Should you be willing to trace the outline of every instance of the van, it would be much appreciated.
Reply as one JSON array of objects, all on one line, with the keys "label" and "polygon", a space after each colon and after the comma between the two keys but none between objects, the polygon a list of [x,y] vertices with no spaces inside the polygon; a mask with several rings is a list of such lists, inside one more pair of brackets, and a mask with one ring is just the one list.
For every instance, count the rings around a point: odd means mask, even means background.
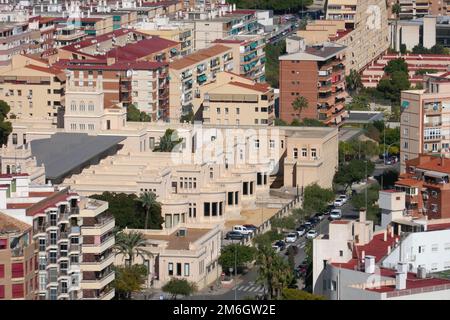
[{"label": "van", "polygon": [[253,231],[241,225],[236,225],[233,227],[233,231],[238,232],[244,235],[248,235],[252,233],[253,233]]}]

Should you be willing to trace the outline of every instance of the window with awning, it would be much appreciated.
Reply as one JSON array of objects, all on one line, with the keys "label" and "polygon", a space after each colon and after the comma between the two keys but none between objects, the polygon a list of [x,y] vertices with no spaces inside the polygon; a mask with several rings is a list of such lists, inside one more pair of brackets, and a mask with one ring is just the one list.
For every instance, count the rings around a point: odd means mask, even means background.
[{"label": "window with awning", "polygon": [[197,80],[199,82],[203,82],[207,80],[207,76],[203,74],[199,76],[198,75]]}]

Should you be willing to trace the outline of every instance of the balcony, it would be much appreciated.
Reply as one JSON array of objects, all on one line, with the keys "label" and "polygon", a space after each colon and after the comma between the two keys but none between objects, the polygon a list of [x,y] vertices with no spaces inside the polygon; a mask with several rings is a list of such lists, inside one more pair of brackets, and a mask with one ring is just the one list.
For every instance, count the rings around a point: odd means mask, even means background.
[{"label": "balcony", "polygon": [[107,238],[100,244],[83,244],[83,253],[94,253],[99,254],[110,248],[114,245],[115,241],[115,239],[114,235],[112,235]]},{"label": "balcony", "polygon": [[434,122],[425,122],[424,125],[426,127],[438,127],[442,126],[442,122],[441,121],[438,121]]},{"label": "balcony", "polygon": [[81,252],[81,245],[79,244],[70,244],[69,249],[70,252]]},{"label": "balcony", "polygon": [[11,251],[11,256],[14,257],[22,257],[24,252],[24,248],[22,247],[17,247],[13,249],[11,249],[10,253]]},{"label": "balcony", "polygon": [[108,216],[101,219],[99,219],[98,223],[92,226],[84,226],[83,229],[83,234],[84,236],[89,235],[102,235],[109,231],[113,229],[115,225],[115,220],[113,216],[112,215],[108,215]]},{"label": "balcony", "polygon": [[70,216],[73,215],[79,215],[80,211],[79,207],[73,207],[75,208],[71,208],[70,211]]},{"label": "balcony", "polygon": [[81,232],[81,227],[77,226],[72,226],[70,229],[69,234],[72,235],[79,235]]},{"label": "balcony", "polygon": [[98,271],[96,272],[103,270],[114,263],[115,255],[114,253],[110,253],[107,257],[95,259],[95,261],[91,261],[87,262],[88,261],[83,261],[81,264],[81,270],[84,271]]},{"label": "balcony", "polygon": [[81,287],[84,289],[101,289],[108,285],[109,284],[115,279],[115,275],[114,271],[110,271],[109,273],[102,277],[100,277],[96,279],[89,279],[91,280],[83,279],[81,282]]}]

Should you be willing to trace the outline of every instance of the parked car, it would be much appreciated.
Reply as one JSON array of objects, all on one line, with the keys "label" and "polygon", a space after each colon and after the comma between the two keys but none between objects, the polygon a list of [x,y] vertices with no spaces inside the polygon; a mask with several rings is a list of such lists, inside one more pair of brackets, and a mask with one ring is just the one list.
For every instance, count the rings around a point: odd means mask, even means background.
[{"label": "parked car", "polygon": [[285,238],[285,242],[288,243],[294,243],[297,239],[297,234],[292,232],[292,233],[287,234]]},{"label": "parked car", "polygon": [[279,250],[284,250],[286,247],[286,245],[284,241],[283,240],[279,240],[275,242],[274,245],[279,247],[281,249]]},{"label": "parked car", "polygon": [[339,194],[339,199],[340,199],[342,200],[344,204],[348,201],[348,199],[347,195],[343,194],[341,194],[340,196]]},{"label": "parked car", "polygon": [[307,231],[308,231],[313,227],[311,222],[308,221],[306,222],[302,225],[306,230]]},{"label": "parked car", "polygon": [[317,220],[312,217],[313,218],[308,219],[307,223],[308,222],[312,225],[310,226],[314,226],[319,222]]},{"label": "parked car", "polygon": [[306,232],[306,228],[304,226],[300,226],[296,228],[297,236],[299,237],[303,236]]},{"label": "parked car", "polygon": [[313,223],[315,224],[313,225],[317,225],[319,222],[320,224],[321,218],[319,218],[319,217],[315,215],[315,216],[311,218]]},{"label": "parked car", "polygon": [[252,233],[253,233],[253,231],[249,229],[248,229],[244,226],[240,225],[236,225],[234,226],[232,231],[238,232],[244,235],[248,235]]},{"label": "parked car", "polygon": [[236,231],[231,231],[226,233],[225,239],[230,240],[242,240],[244,238],[244,234],[241,233]]},{"label": "parked car", "polygon": [[319,220],[323,220],[324,216],[324,213],[316,213],[314,217],[318,218]]},{"label": "parked car", "polygon": [[249,224],[244,224],[243,226],[249,230],[252,230],[250,231],[254,232],[258,229],[257,228],[255,225]]},{"label": "parked car", "polygon": [[342,211],[339,209],[333,209],[330,214],[330,219],[334,220],[337,219],[341,219],[342,215]]},{"label": "parked car", "polygon": [[334,201],[334,206],[337,207],[341,207],[344,203],[345,202],[341,199],[339,198]]},{"label": "parked car", "polygon": [[307,240],[308,239],[312,239],[316,238],[318,234],[317,231],[316,231],[312,229],[313,230],[308,231],[306,235]]},{"label": "parked car", "polygon": [[274,252],[279,253],[281,251],[281,247],[278,246],[274,244],[273,246],[272,244],[272,248],[276,251]]}]

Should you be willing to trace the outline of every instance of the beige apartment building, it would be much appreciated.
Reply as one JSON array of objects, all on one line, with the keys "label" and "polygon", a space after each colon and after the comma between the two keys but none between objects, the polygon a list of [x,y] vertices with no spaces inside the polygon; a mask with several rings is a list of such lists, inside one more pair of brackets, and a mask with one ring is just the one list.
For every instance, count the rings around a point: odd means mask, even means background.
[{"label": "beige apartment building", "polygon": [[66,76],[64,71],[53,67],[49,67],[41,61],[34,58],[20,55],[13,58],[10,67],[5,68],[0,71],[0,99],[8,103],[11,108],[10,114],[14,114],[17,118],[22,119],[32,118],[41,119],[51,119],[56,125],[58,114],[62,112],[64,101]]},{"label": "beige apartment building", "polygon": [[[382,0],[330,0],[327,5],[326,19],[345,23],[345,29],[329,39],[347,47],[347,51],[345,65],[347,74],[353,69],[359,72],[388,49],[389,45],[389,30],[387,16],[386,2]],[[324,27],[331,32],[342,25],[328,26],[326,22]],[[322,24],[322,21],[312,23]]]},{"label": "beige apartment building", "polygon": [[[275,117],[274,110],[274,96],[273,89],[265,84],[255,84],[248,81],[247,83],[238,81],[242,78],[234,76],[236,80],[232,80],[220,86],[217,86],[208,91],[203,95],[204,99],[202,105],[202,119],[205,124],[217,125],[224,124],[248,125],[261,124],[272,125]],[[230,74],[232,79],[234,74]]]},{"label": "beige apartment building", "polygon": [[180,56],[183,57],[188,55],[194,52],[194,38],[193,36],[194,32],[194,28],[186,24],[175,26],[169,24],[162,26],[157,26],[156,29],[143,29],[139,28],[136,30],[146,35],[158,36],[164,39],[179,42],[181,43]]},{"label": "beige apartment building", "polygon": [[405,161],[416,158],[423,153],[448,156],[450,152],[450,79],[449,74],[446,72],[441,74],[427,75],[424,80],[425,89],[421,90],[410,90],[402,91],[401,98],[401,105],[402,109],[401,120],[400,144],[401,162],[401,172],[405,172],[406,166]]},{"label": "beige apartment building", "polygon": [[169,74],[170,78],[169,87],[169,92],[170,122],[179,122],[182,115],[191,112],[197,113],[199,105],[194,104],[194,98],[198,96],[199,88],[204,85],[215,80],[218,73],[222,71],[233,71],[236,65],[232,49],[222,45],[215,45],[205,49],[199,50],[192,54],[178,60],[174,61],[169,64]]},{"label": "beige apartment building", "polygon": [[51,185],[31,185],[29,176],[25,174],[0,175],[1,186],[0,190],[0,210],[5,214],[32,226],[32,239],[36,246],[37,286],[34,288],[39,300],[67,300],[90,299],[109,300],[114,297],[114,289],[110,286],[115,276],[112,266],[114,259],[114,254],[112,250],[114,243],[113,229],[115,224],[114,219],[107,211],[108,203],[81,197],[76,193],[67,188],[59,190]]},{"label": "beige apartment building", "polygon": [[[196,224],[195,226],[182,223],[174,228],[162,230],[137,230],[127,229],[126,232],[141,232],[144,236],[146,240],[146,246],[142,249],[149,253],[145,260],[138,256],[134,263],[138,264],[144,263],[148,268],[149,272],[148,277],[148,284],[155,288],[160,288],[165,284],[172,279],[185,279],[196,284],[199,290],[203,289],[221,277],[222,270],[218,262],[220,254],[222,234],[222,226],[218,225],[213,227],[209,225],[204,226]],[[124,264],[124,260],[123,256],[117,254],[116,259],[116,265]]]}]

